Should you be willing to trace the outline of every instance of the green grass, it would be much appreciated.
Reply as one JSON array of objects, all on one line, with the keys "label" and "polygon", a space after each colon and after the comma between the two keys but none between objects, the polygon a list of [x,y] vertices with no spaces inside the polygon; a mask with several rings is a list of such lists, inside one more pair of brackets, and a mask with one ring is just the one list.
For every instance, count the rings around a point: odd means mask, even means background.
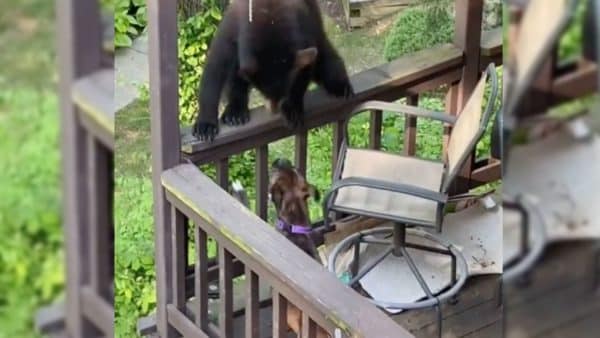
[{"label": "green grass", "polygon": [[54,90],[56,77],[54,48],[53,1],[22,0],[14,2],[0,2],[0,43],[3,47],[0,60],[0,188],[2,192],[0,203],[0,337],[38,337],[33,327],[33,316],[41,305],[50,303],[61,297],[64,284],[60,192],[60,159],[58,142],[59,124],[58,103]]}]

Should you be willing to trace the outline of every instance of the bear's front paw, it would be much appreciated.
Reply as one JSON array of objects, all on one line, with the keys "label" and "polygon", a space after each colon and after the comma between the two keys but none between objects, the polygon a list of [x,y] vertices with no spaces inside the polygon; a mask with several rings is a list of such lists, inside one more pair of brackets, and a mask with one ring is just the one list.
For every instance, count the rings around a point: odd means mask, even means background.
[{"label": "bear's front paw", "polygon": [[247,107],[238,107],[234,105],[228,104],[225,109],[224,113],[221,117],[221,121],[226,124],[230,126],[237,126],[242,125],[248,122],[250,118],[250,115]]},{"label": "bear's front paw", "polygon": [[194,124],[193,131],[193,135],[197,137],[199,140],[212,142],[218,133],[218,127],[216,123],[200,121],[198,121]]}]

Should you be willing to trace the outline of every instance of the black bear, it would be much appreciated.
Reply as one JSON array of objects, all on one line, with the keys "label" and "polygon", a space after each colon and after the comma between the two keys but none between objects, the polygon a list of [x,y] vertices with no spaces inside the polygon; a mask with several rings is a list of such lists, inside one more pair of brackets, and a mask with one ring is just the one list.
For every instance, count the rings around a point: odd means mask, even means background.
[{"label": "black bear", "polygon": [[290,127],[295,128],[303,123],[303,98],[311,79],[319,84],[331,95],[348,98],[354,95],[343,61],[326,36],[317,0],[237,0],[232,2],[227,10],[209,49],[207,60],[201,80],[199,98],[199,112],[193,130],[194,135],[203,140],[213,140],[218,132],[218,107],[225,84],[229,86],[227,96],[228,101],[221,119],[225,124],[232,125],[245,124],[249,119],[248,100],[250,85],[256,88],[269,100],[271,111],[281,111]]}]

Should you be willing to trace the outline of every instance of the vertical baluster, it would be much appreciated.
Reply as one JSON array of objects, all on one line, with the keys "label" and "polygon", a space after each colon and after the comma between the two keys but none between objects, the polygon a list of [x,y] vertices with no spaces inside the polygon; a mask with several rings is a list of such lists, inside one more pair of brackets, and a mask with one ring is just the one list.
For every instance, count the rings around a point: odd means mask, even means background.
[{"label": "vertical baluster", "polygon": [[222,246],[219,246],[219,261],[220,269],[219,273],[220,279],[219,285],[220,299],[221,302],[220,307],[219,324],[221,336],[225,338],[234,337],[233,328],[233,255]]},{"label": "vertical baluster", "polygon": [[345,121],[341,120],[334,123],[333,124],[332,157],[332,178],[335,173],[335,169],[337,164],[337,159],[343,139],[343,134],[344,122]]},{"label": "vertical baluster", "polygon": [[227,191],[228,191],[229,180],[228,163],[228,158],[226,157],[222,159],[220,159],[216,164],[217,182],[218,183],[220,187]]},{"label": "vertical baluster", "polygon": [[194,225],[195,229],[196,256],[195,273],[195,279],[194,283],[195,287],[195,295],[198,302],[198,311],[196,317],[196,325],[201,328],[203,332],[208,332],[208,281],[207,277],[208,273],[208,254],[207,235],[205,231],[201,229],[198,225]]},{"label": "vertical baluster", "polygon": [[[226,157],[217,161],[216,166],[217,182],[221,188],[225,190],[226,191],[228,191],[229,185],[229,183],[228,158]],[[219,255],[219,251],[218,244],[215,240],[215,244],[217,245],[216,250],[217,256]]]},{"label": "vertical baluster", "polygon": [[308,134],[306,130],[302,130],[302,131],[295,135],[295,165],[299,172],[304,176],[306,176],[307,160],[307,136]]},{"label": "vertical baluster", "polygon": [[90,229],[88,242],[90,251],[90,283],[94,291],[107,300],[111,301],[109,295],[109,287],[112,280],[112,271],[110,271],[113,257],[111,254],[111,229],[112,224],[109,217],[113,217],[109,212],[109,206],[111,195],[109,189],[110,181],[110,176],[107,170],[109,167],[110,155],[108,151],[98,143],[96,139],[89,133],[87,138],[88,152],[88,172],[91,178],[88,180],[89,206],[89,225]]},{"label": "vertical baluster", "polygon": [[315,338],[317,335],[316,336],[317,328],[316,324],[304,311],[302,314],[302,329],[301,338]]},{"label": "vertical baluster", "polygon": [[287,336],[287,300],[277,290],[273,290],[273,316],[272,314],[273,322],[273,338],[283,338]]},{"label": "vertical baluster", "polygon": [[173,233],[171,237],[172,241],[171,248],[172,248],[173,266],[173,283],[172,287],[173,297],[173,303],[178,309],[183,310],[185,307],[185,273],[187,265],[186,249],[183,247],[187,246],[186,237],[186,223],[185,216],[177,209],[171,205],[171,211],[172,229]]},{"label": "vertical baluster", "polygon": [[[417,117],[410,116],[406,116],[405,119],[404,144],[404,154],[410,156],[414,156],[416,152],[416,147],[417,125]],[[407,96],[407,105],[418,106],[418,94]]]},{"label": "vertical baluster", "polygon": [[[445,102],[445,108],[446,112],[452,115],[457,115],[458,85],[456,84],[452,84],[449,89],[446,95]],[[443,161],[447,161],[447,149],[451,130],[451,126],[447,124],[444,124],[443,137],[443,146],[442,144],[443,149],[442,153]]]},{"label": "vertical baluster", "polygon": [[259,279],[257,274],[255,274],[246,264],[245,268],[246,284],[246,297],[245,320],[245,338],[256,338],[260,337],[259,318],[260,313],[259,304]]},{"label": "vertical baluster", "polygon": [[369,145],[371,149],[381,149],[381,141],[382,119],[382,110],[372,110],[370,113],[370,126]]},{"label": "vertical baluster", "polygon": [[256,212],[263,220],[267,220],[268,192],[268,145],[262,145],[256,149]]}]

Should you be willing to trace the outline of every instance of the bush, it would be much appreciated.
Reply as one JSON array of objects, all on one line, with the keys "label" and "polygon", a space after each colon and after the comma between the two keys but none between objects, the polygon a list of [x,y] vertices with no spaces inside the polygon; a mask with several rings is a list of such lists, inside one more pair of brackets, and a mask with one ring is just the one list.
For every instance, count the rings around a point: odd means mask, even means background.
[{"label": "bush", "polygon": [[115,232],[117,240],[115,246],[115,329],[116,337],[136,337],[135,329],[137,321],[140,317],[148,315],[156,307],[156,300],[153,235],[152,190],[151,180],[147,177],[117,176],[115,190]]},{"label": "bush", "polygon": [[402,12],[398,17],[392,28],[386,37],[384,51],[384,57],[390,61],[403,55],[427,48],[438,44],[451,42],[454,34],[454,21],[452,17],[446,9],[435,6],[420,6],[408,9]]},{"label": "bush", "polygon": [[145,30],[147,22],[147,17],[146,0],[114,0],[115,40],[115,47],[128,47],[132,45],[132,39],[139,35]]},{"label": "bush", "polygon": [[192,123],[198,109],[197,95],[209,45],[217,29],[218,24],[222,17],[221,12],[218,7],[214,2],[209,2],[203,10],[187,19],[180,18],[178,42],[179,78],[179,94],[180,120],[185,123]]},{"label": "bush", "polygon": [[61,217],[58,139],[59,134],[58,121],[58,101],[53,91],[19,87],[0,90],[0,151],[3,155],[0,161],[0,185],[2,193],[0,202],[0,276],[0,337],[32,337],[33,316],[42,304],[49,304],[60,295],[64,284]]}]

